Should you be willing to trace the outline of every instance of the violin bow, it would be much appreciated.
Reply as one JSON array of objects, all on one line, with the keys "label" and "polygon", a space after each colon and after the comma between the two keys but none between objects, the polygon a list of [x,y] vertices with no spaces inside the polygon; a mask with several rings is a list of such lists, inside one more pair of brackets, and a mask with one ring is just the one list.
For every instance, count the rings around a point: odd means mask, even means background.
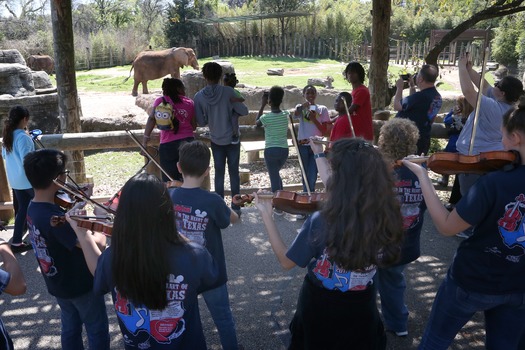
[{"label": "violin bow", "polygon": [[147,150],[146,148],[129,129],[125,129],[125,130],[144,153],[148,159],[154,163],[170,181],[174,181],[174,180],[161,166]]},{"label": "violin bow", "polygon": [[482,71],[481,73],[479,87],[474,118],[468,154],[472,155],[473,151],[475,138],[478,125],[479,121],[479,115],[481,100],[482,98],[485,79],[484,78],[486,70],[486,63],[488,62],[489,52],[489,48],[486,46],[482,63]]},{"label": "violin bow", "polygon": [[302,159],[300,155],[298,142],[297,137],[294,126],[293,118],[292,113],[289,113],[289,117],[290,123],[289,125],[292,138],[293,142],[295,146],[298,157],[300,167],[304,183],[307,190],[308,195],[311,195],[311,190],[308,183],[306,174],[302,160]]},{"label": "violin bow", "polygon": [[72,196],[81,198],[81,199],[90,203],[93,205],[98,207],[102,209],[111,214],[115,215],[116,211],[97,202],[86,196],[84,192],[79,190],[78,191],[72,188],[66,183],[57,178],[53,180],[53,182],[62,189],[72,195]]},{"label": "violin bow", "polygon": [[343,101],[349,122],[350,127],[352,135],[352,137],[356,138],[353,125],[349,111],[349,109],[347,103],[346,98],[342,97]]}]

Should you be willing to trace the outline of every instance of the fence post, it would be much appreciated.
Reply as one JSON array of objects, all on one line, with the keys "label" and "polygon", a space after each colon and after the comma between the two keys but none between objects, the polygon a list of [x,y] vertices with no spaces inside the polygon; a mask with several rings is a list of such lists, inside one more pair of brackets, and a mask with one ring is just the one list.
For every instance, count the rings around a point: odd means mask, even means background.
[{"label": "fence post", "polygon": [[86,48],[86,52],[87,68],[89,70],[91,70],[91,63],[90,54],[90,50],[87,46]]},{"label": "fence post", "polygon": [[125,65],[125,47],[122,48],[121,57],[121,64],[122,66]]},{"label": "fence post", "polygon": [[112,49],[111,47],[107,47],[109,48],[109,66],[111,67],[115,66],[113,64],[113,56]]}]

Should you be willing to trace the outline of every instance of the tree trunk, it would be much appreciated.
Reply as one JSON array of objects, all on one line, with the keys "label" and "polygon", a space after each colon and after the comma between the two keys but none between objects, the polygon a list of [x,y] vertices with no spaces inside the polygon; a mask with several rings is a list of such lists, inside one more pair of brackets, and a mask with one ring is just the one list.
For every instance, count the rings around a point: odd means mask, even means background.
[{"label": "tree trunk", "polygon": [[[55,64],[57,88],[59,99],[59,106],[62,119],[62,132],[76,133],[81,132],[81,124],[80,120],[81,114],[76,82],[75,70],[74,47],[72,17],[72,5],[70,0],[51,0],[51,15],[53,31]],[[70,161],[69,166],[74,175],[77,182],[85,182],[85,176],[84,156],[83,151],[72,151],[69,155]]]},{"label": "tree trunk", "polygon": [[373,7],[372,11],[373,15],[372,32],[372,50],[369,74],[369,87],[371,95],[372,110],[384,109],[391,101],[387,101],[388,68],[389,56],[389,45],[390,24],[392,9],[390,0],[373,0]]}]

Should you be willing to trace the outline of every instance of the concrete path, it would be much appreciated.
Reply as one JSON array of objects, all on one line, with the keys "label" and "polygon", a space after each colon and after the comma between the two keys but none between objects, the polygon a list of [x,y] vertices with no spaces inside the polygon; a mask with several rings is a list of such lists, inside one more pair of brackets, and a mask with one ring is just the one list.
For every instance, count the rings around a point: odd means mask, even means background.
[{"label": "concrete path", "polygon": [[[292,317],[305,270],[296,267],[287,273],[281,269],[268,242],[264,228],[256,208],[242,208],[242,222],[223,231],[229,278],[228,284],[232,308],[236,321],[239,341],[248,350],[285,349],[289,341],[288,325]],[[25,274],[28,286],[28,292],[20,297],[0,296],[0,314],[13,340],[16,350],[35,349],[60,349],[60,315],[55,300],[47,292],[32,251],[17,255]],[[417,348],[437,289],[461,239],[454,237],[442,237],[436,231],[427,214],[422,234],[422,255],[419,260],[411,264],[406,272],[408,284],[407,303],[410,311],[409,334],[407,338],[398,338],[389,334],[388,349],[404,350]],[[458,335],[451,349],[484,349],[483,315],[477,315]],[[221,349],[219,338],[205,305],[201,301],[201,315],[209,349]],[[287,215],[275,218],[287,244],[291,243],[302,223],[291,216]],[[107,303],[113,349],[123,349],[122,340],[114,312],[108,295]],[[12,227],[7,231],[0,232],[1,237],[8,239],[12,237]]]}]

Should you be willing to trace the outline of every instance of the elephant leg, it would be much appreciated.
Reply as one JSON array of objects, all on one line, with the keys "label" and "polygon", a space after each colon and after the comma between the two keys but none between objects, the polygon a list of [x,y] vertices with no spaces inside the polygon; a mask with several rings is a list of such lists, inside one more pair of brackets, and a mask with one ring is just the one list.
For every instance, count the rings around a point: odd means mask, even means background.
[{"label": "elephant leg", "polygon": [[145,80],[142,82],[143,90],[143,94],[149,94],[147,86],[147,80]]},{"label": "elephant leg", "polygon": [[174,78],[180,79],[180,69],[176,69],[175,71],[171,73],[171,77]]},{"label": "elephant leg", "polygon": [[141,81],[135,80],[134,79],[134,84],[132,90],[132,96],[137,96],[138,94],[138,86],[140,82]]}]

